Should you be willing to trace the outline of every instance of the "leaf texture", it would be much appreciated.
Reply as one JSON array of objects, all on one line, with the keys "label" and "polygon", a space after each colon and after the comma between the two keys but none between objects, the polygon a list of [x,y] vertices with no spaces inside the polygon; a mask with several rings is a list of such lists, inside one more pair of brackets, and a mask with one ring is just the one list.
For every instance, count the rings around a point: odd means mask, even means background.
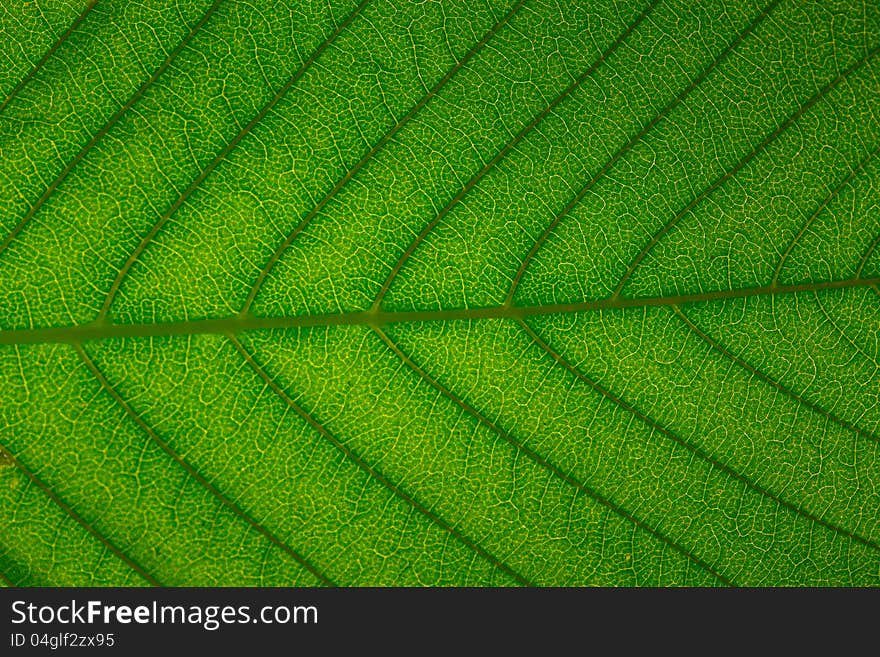
[{"label": "leaf texture", "polygon": [[96,1],[0,8],[0,342],[0,581],[4,585],[541,586],[879,585],[880,563],[880,6],[851,0],[746,2],[491,0],[469,3],[156,1]]}]

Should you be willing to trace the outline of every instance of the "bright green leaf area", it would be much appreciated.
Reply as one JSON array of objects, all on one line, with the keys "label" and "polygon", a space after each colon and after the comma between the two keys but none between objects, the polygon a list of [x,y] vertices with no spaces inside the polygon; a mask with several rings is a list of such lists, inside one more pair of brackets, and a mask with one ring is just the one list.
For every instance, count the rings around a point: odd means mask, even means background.
[{"label": "bright green leaf area", "polygon": [[880,585],[880,4],[863,0],[581,2],[547,0],[246,2],[235,0],[37,1],[0,8],[0,580],[6,585],[692,585]]}]

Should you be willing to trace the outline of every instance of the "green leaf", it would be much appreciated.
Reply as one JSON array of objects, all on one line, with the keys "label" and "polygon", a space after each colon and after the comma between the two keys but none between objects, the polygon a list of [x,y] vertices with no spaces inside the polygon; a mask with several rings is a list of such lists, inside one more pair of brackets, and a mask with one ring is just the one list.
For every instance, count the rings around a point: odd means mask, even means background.
[{"label": "green leaf", "polygon": [[880,585],[880,61],[880,5],[862,2],[550,2],[546,0],[398,3],[377,0],[283,3],[100,0],[75,3],[23,3],[0,10],[4,49],[0,77],[0,572],[5,585]]}]

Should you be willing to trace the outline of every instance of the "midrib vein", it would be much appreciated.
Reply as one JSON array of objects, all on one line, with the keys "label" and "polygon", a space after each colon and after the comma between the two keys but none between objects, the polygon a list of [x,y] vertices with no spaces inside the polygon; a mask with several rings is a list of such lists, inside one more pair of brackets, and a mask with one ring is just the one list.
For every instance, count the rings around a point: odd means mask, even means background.
[{"label": "midrib vein", "polygon": [[626,298],[620,297],[570,303],[525,306],[503,305],[479,308],[435,310],[397,311],[372,310],[310,315],[266,317],[243,315],[186,321],[136,324],[117,324],[108,321],[68,326],[0,331],[0,345],[58,343],[75,343],[114,338],[209,334],[235,334],[243,331],[349,325],[380,326],[397,323],[500,319],[521,319],[532,316],[659,306],[675,306],[730,299],[791,294],[841,289],[880,286],[880,277],[796,284],[754,287],[670,296]]}]

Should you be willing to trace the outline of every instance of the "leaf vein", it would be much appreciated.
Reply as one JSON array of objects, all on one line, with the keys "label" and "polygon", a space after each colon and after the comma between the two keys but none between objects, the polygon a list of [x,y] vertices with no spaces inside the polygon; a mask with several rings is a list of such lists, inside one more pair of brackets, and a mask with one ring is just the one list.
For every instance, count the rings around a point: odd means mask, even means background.
[{"label": "leaf vein", "polygon": [[841,418],[834,413],[823,408],[795,391],[772,378],[740,357],[735,355],[720,343],[702,330],[677,306],[673,305],[672,309],[681,320],[700,338],[723,356],[793,400],[842,427],[870,441],[880,444],[880,437],[867,430]]},{"label": "leaf vein", "polygon": [[329,586],[336,586],[333,582],[296,550],[283,541],[220,490],[194,467],[176,452],[166,440],[159,436],[143,418],[119,393],[80,345],[75,344],[74,348],[81,359],[107,394],[118,404],[129,418],[133,420],[142,431],[191,477],[221,503],[225,507],[274,545],[290,556],[322,583]]},{"label": "leaf vein", "polygon": [[[815,221],[829,205],[840,193],[874,158],[880,151],[880,145],[878,145],[849,172],[840,183],[833,188],[820,203],[816,209],[808,218],[799,231],[789,244],[780,259],[775,269],[771,283],[771,287],[776,286],[785,263],[790,254]],[[860,268],[855,276],[857,277],[862,273]]]},{"label": "leaf vein", "polygon": [[9,450],[0,444],[0,449],[4,452],[7,459],[12,461],[13,465],[22,473],[65,513],[97,540],[108,550],[127,565],[152,586],[161,587],[161,583],[142,566],[131,557],[126,554],[106,536],[98,531],[96,527],[81,515],[45,482],[27,467]]},{"label": "leaf vein", "polygon": [[568,371],[598,393],[622,409],[633,415],[650,427],[706,462],[752,490],[773,501],[781,508],[807,519],[816,524],[873,550],[880,552],[880,544],[874,541],[824,519],[819,516],[797,506],[765,488],[697,446],[692,444],[596,382],[549,345],[531,328],[524,321],[520,321],[521,326],[537,345]]},{"label": "leaf vein", "polygon": [[667,116],[720,65],[727,59],[730,55],[767,17],[782,0],[773,0],[713,60],[708,67],[704,69],[669,103],[647,123],[606,162],[593,177],[586,182],[545,228],[531,247],[515,273],[505,299],[505,304],[511,305],[517,289],[535,256],[564,218],[570,214],[580,202],[601,179],[605,177],[616,163],[628,153],[659,123]]},{"label": "leaf vein", "polygon": [[880,243],[880,233],[873,239],[873,240],[859,262],[854,277],[856,279],[860,278],[867,263],[877,248]]},{"label": "leaf vein", "polygon": [[880,365],[874,357],[865,351],[863,347],[850,337],[837,323],[825,309],[818,295],[814,295],[817,306],[822,313],[836,332],[845,340],[860,354],[868,361],[873,364],[875,370],[880,369]]},{"label": "leaf vein", "polygon": [[275,94],[243,128],[217,154],[159,218],[123,264],[108,291],[98,315],[99,320],[107,317],[111,306],[120,288],[130,269],[171,217],[180,209],[208,176],[221,164],[238,145],[265,117],[302,77],[320,56],[357,17],[370,0],[362,0],[355,8],[315,50],[310,56]]},{"label": "leaf vein", "polygon": [[723,173],[656,232],[628,265],[626,271],[618,282],[612,294],[612,298],[619,297],[623,288],[644,259],[660,241],[671,230],[696,207],[729,180],[733,178],[756,157],[765,151],[769,146],[810,109],[824,98],[846,78],[864,65],[880,51],[880,45],[873,48],[824,86],[804,103],[769,134],[762,139],[757,145],[731,168]]},{"label": "leaf vein", "polygon": [[266,279],[283,254],[323,209],[350,180],[382,150],[405,125],[409,123],[470,60],[508,23],[524,4],[526,0],[520,0],[511,7],[506,15],[491,28],[423,97],[387,132],[375,144],[312,208],[293,229],[276,249],[262,268],[250,289],[240,311],[240,315],[247,315]]},{"label": "leaf vein", "polygon": [[17,586],[7,574],[0,569],[0,580],[8,587],[15,587]]},{"label": "leaf vein", "polygon": [[97,3],[98,0],[90,0],[84,9],[71,24],[58,38],[40,59],[9,93],[0,104],[0,113],[1,115],[9,104],[46,64],[61,47],[86,18]]},{"label": "leaf vein", "polygon": [[327,314],[283,316],[234,316],[145,324],[117,324],[107,321],[65,326],[6,330],[0,331],[0,345],[55,343],[80,343],[93,340],[126,337],[151,337],[172,335],[225,334],[256,330],[321,326],[366,325],[382,325],[411,322],[437,322],[474,319],[518,319],[531,316],[649,307],[661,307],[732,299],[873,287],[880,284],[880,277],[863,279],[850,279],[778,286],[774,289],[766,286],[661,297],[609,298],[571,303],[528,306],[502,306],[458,309],[394,312],[359,311]]},{"label": "leaf vein", "polygon": [[133,107],[153,84],[169,67],[173,61],[183,50],[201,28],[210,18],[223,0],[216,0],[212,5],[156,70],[89,140],[48,186],[44,192],[29,209],[0,243],[0,254],[2,254],[21,233],[25,227],[55,192],[71,172],[120,120],[126,112]]},{"label": "leaf vein", "polygon": [[624,43],[658,4],[660,0],[654,0],[642,12],[592,64],[536,115],[514,136],[475,174],[464,184],[460,190],[435,216],[406,248],[388,274],[373,302],[372,307],[378,309],[388,290],[405,263],[427,236],[452,210],[500,162],[557,107],[574,92],[601,67],[620,45]]},{"label": "leaf vein", "polygon": [[503,429],[462,398],[458,396],[419,366],[394,342],[378,327],[374,325],[373,329],[391,351],[398,357],[418,376],[450,401],[461,408],[527,458],[576,490],[654,537],[667,546],[715,577],[727,586],[734,586],[733,582],[700,558],[656,528],[639,519],[622,507],[572,475],[565,472]]},{"label": "leaf vein", "polygon": [[255,359],[253,355],[230,333],[228,338],[242,357],[253,370],[287,406],[293,410],[314,430],[341,452],[364,472],[394,495],[419,512],[454,538],[524,586],[535,586],[531,582],[504,563],[484,548],[457,529],[400,487],[392,482],[374,466],[370,465],[359,455],[327,429],[289,395],[268,373]]}]

